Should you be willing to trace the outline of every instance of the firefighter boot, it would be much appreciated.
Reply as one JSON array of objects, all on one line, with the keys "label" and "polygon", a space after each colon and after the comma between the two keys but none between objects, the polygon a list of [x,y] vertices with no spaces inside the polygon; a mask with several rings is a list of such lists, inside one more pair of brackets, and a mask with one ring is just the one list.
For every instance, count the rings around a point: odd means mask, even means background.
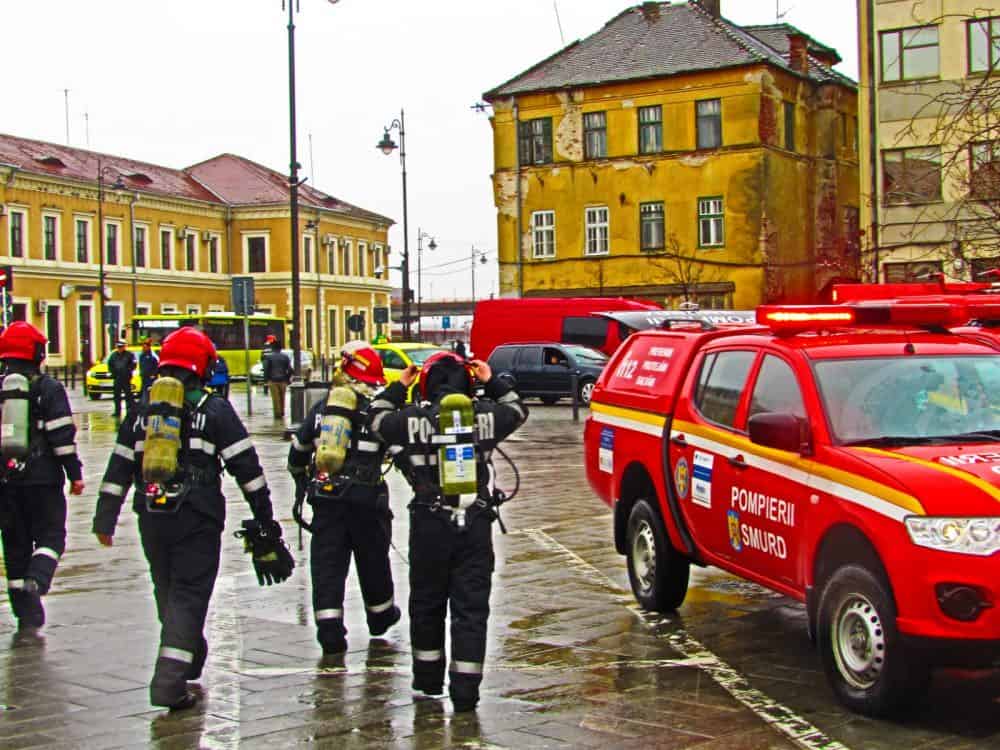
[{"label": "firefighter boot", "polygon": [[13,609],[18,621],[18,630],[36,629],[41,628],[45,622],[45,614],[41,599],[39,584],[33,578],[24,578],[23,589],[11,591]]},{"label": "firefighter boot", "polygon": [[398,622],[401,617],[401,612],[398,606],[392,605],[389,609],[376,613],[369,611],[368,616],[369,629],[371,636],[378,637],[386,633],[386,631]]},{"label": "firefighter boot", "polygon": [[191,665],[181,661],[161,656],[157,661],[150,687],[150,701],[152,705],[166,707],[172,710],[177,710],[192,707],[197,701],[196,696],[188,691],[186,676]]},{"label": "firefighter boot", "polygon": [[341,654],[347,651],[346,632],[341,618],[334,619],[322,619],[317,622],[317,639],[323,650],[324,655],[333,656]]},{"label": "firefighter boot", "polygon": [[423,692],[426,696],[437,697],[444,693],[443,687],[445,664],[441,650],[426,650],[414,649],[413,674],[412,690]]},{"label": "firefighter boot", "polygon": [[207,656],[208,645],[206,640],[203,636],[199,645],[194,654],[194,658],[192,662],[189,666],[185,675],[185,680],[192,681],[198,680],[201,676]]},{"label": "firefighter boot", "polygon": [[455,712],[464,712],[476,710],[479,700],[479,689],[482,679],[482,674],[473,674],[450,671],[449,676],[449,693]]}]

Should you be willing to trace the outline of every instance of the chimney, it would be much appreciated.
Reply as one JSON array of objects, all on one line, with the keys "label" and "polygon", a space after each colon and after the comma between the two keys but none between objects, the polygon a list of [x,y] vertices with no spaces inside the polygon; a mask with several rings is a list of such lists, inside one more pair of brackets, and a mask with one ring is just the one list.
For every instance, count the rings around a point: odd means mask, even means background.
[{"label": "chimney", "polygon": [[789,47],[789,62],[792,69],[803,74],[807,74],[809,69],[808,50],[808,41],[805,35],[798,33],[788,33]]},{"label": "chimney", "polygon": [[699,4],[711,15],[718,19],[721,15],[721,10],[720,8],[721,0],[694,0]]}]

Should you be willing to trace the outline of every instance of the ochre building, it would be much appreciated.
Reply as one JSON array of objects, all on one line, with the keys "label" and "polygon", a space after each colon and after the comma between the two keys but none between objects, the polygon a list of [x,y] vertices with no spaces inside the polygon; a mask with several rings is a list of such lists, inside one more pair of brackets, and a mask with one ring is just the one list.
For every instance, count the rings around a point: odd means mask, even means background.
[{"label": "ochre building", "polygon": [[625,10],[593,35],[574,43],[483,96],[493,106],[494,151],[501,294],[515,296],[626,295],[670,304],[694,300],[707,307],[750,307],[766,301],[812,300],[831,280],[857,275],[859,213],[856,84],[832,69],[841,60],[837,52],[787,24],[741,27],[722,18],[718,0],[677,4],[649,2]]},{"label": "ochre building", "polygon": [[[289,190],[285,176],[241,157],[225,154],[181,170],[18,137],[0,135],[0,263],[13,268],[12,318],[27,320],[42,329],[49,337],[48,362],[54,366],[93,362],[111,350],[109,326],[100,324],[99,293],[103,259],[105,321],[113,328],[128,328],[134,314],[193,313],[231,310],[231,277],[251,274],[255,280],[257,309],[292,320]],[[374,308],[389,306],[387,230],[393,221],[307,186],[300,187],[299,238],[302,330],[301,347],[327,357],[347,339],[358,335],[347,330],[346,319],[354,313],[363,313],[369,336],[375,331]]]}]

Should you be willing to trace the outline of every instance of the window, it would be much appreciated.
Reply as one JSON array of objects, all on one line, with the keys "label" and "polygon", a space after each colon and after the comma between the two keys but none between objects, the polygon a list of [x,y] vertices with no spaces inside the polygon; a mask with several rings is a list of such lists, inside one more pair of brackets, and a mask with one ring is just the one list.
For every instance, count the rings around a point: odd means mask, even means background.
[{"label": "window", "polygon": [[152,312],[152,308],[151,304],[147,303],[137,303],[135,309],[136,311],[135,315],[150,315]]},{"label": "window", "polygon": [[533,258],[555,258],[555,211],[539,211],[532,214]]},{"label": "window", "polygon": [[985,19],[969,21],[967,26],[968,40],[968,69],[970,73],[986,72],[996,69],[1000,60],[1000,18]]},{"label": "window", "polygon": [[201,305],[188,304],[186,308],[186,314],[191,315],[199,315],[201,312]]},{"label": "window", "polygon": [[995,198],[1000,196],[1000,141],[972,143],[970,149],[969,184],[970,195],[974,198]]},{"label": "window", "polygon": [[795,151],[796,147],[795,143],[795,104],[791,102],[784,102],[784,148],[790,151]]},{"label": "window", "polygon": [[165,229],[160,231],[161,268],[165,270],[171,269],[171,244],[173,236],[173,230]]},{"label": "window", "polygon": [[881,33],[881,47],[882,81],[887,82],[911,80],[938,76],[939,70],[938,28],[934,26],[925,26],[885,32]]},{"label": "window", "polygon": [[492,369],[496,372],[510,371],[513,367],[514,361],[514,356],[517,351],[517,347],[497,347],[489,357],[489,363]]},{"label": "window", "polygon": [[311,308],[306,308],[304,311],[305,315],[304,318],[305,348],[311,350],[313,349],[314,321],[315,311]]},{"label": "window", "polygon": [[341,240],[341,274],[347,276],[351,275],[351,264],[352,244],[350,240]]},{"label": "window", "polygon": [[716,247],[724,245],[725,241],[724,220],[724,203],[721,197],[698,198],[698,234],[700,247]]},{"label": "window", "polygon": [[336,274],[336,261],[335,244],[328,244],[327,249],[327,262],[328,274]]},{"label": "window", "polygon": [[76,256],[77,262],[84,263],[89,263],[89,221],[84,219],[77,219],[75,223],[76,231],[75,235],[76,241]]},{"label": "window", "polygon": [[925,282],[933,279],[944,270],[942,261],[923,261],[921,262],[909,262],[887,263],[883,264],[883,273],[885,283]]},{"label": "window", "polygon": [[975,282],[986,282],[995,280],[996,276],[992,273],[1000,269],[1000,256],[987,257],[971,259],[971,268],[972,280]]},{"label": "window", "polygon": [[718,148],[722,143],[721,99],[711,99],[696,102],[696,117],[697,149]]},{"label": "window", "polygon": [[44,259],[53,261],[57,259],[58,253],[58,220],[57,216],[47,215],[43,217],[43,255]]},{"label": "window", "polygon": [[27,321],[27,304],[15,302],[12,306],[12,321]]},{"label": "window", "polygon": [[564,352],[554,347],[545,347],[543,350],[543,365],[548,366],[558,366],[568,368],[569,364],[568,358]]},{"label": "window", "polygon": [[552,162],[552,118],[539,118],[519,123],[519,156],[521,165],[543,164]]},{"label": "window", "polygon": [[220,272],[219,236],[211,235],[208,241],[209,268],[210,273],[216,274]]},{"label": "window", "polygon": [[309,235],[305,235],[303,238],[303,260],[302,269],[304,273],[310,273],[312,268],[313,243],[312,245],[313,238]]},{"label": "window", "polygon": [[607,207],[594,207],[585,209],[585,220],[586,238],[585,255],[600,255],[609,253],[609,213]]},{"label": "window", "polygon": [[652,154],[661,152],[663,147],[662,126],[662,109],[660,105],[640,107],[638,111],[639,133],[639,153],[644,154]]},{"label": "window", "polygon": [[661,250],[665,247],[664,216],[664,204],[660,202],[640,203],[640,224],[641,246],[642,251]]},{"label": "window", "polygon": [[247,237],[247,273],[263,273],[267,271],[267,238],[263,236]]},{"label": "window", "polygon": [[61,355],[62,351],[61,342],[61,307],[50,302],[45,313],[46,319],[46,333],[48,340],[48,346],[47,350],[49,355]]},{"label": "window", "polygon": [[184,236],[185,252],[185,269],[189,271],[197,271],[197,235],[189,233]]},{"label": "window", "polygon": [[846,206],[843,211],[844,221],[844,230],[845,238],[844,247],[849,257],[856,257],[861,249],[860,210],[858,207]]},{"label": "window", "polygon": [[606,112],[585,113],[583,117],[585,158],[590,159],[603,158],[607,156],[607,137]]},{"label": "window", "polygon": [[147,261],[147,243],[148,229],[144,226],[136,226],[134,232],[134,265],[139,268],[145,268]]},{"label": "window", "polygon": [[736,414],[750,369],[755,359],[755,353],[751,351],[726,351],[708,355],[702,363],[698,385],[695,395],[695,404],[701,414],[708,420],[729,428],[734,428]]},{"label": "window", "polygon": [[805,421],[807,416],[801,391],[796,377],[790,365],[776,356],[766,355],[759,371],[751,400],[749,416],[764,413],[774,413],[791,414]]},{"label": "window", "polygon": [[11,257],[19,258],[24,257],[25,231],[25,216],[23,212],[19,211],[11,211],[9,220],[10,226],[10,238],[9,253]]},{"label": "window", "polygon": [[941,155],[939,147],[883,150],[883,189],[884,199],[887,204],[918,203],[941,200],[942,195],[941,166]]},{"label": "window", "polygon": [[329,307],[327,317],[329,328],[328,348],[333,349],[337,346],[337,307]]},{"label": "window", "polygon": [[606,318],[582,316],[568,316],[563,319],[561,337],[562,342],[582,345],[597,349],[604,347],[607,342],[607,338],[610,321]]},{"label": "window", "polygon": [[113,223],[105,223],[105,263],[108,265],[118,265],[118,240],[119,236],[118,232],[119,226]]},{"label": "window", "polygon": [[175,314],[178,312],[178,308],[176,304],[170,303],[161,303],[160,308],[160,312],[165,315],[170,314]]},{"label": "window", "polygon": [[400,355],[390,349],[377,350],[380,357],[384,368],[400,370],[406,369],[407,365]]},{"label": "window", "polygon": [[367,276],[367,246],[365,243],[359,242],[358,247],[358,270],[357,275],[362,276]]}]

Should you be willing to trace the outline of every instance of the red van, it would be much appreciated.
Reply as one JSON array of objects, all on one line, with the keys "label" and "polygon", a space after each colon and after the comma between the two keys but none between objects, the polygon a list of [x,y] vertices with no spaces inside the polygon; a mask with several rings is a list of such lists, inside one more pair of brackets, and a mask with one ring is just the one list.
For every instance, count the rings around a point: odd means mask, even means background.
[{"label": "red van", "polygon": [[486,361],[497,346],[504,344],[546,341],[577,344],[601,350],[610,356],[633,330],[621,323],[593,315],[600,312],[657,310],[663,309],[654,304],[621,298],[593,297],[589,298],[526,298],[486,300],[478,302],[475,309],[470,342],[471,353],[477,358]]}]

